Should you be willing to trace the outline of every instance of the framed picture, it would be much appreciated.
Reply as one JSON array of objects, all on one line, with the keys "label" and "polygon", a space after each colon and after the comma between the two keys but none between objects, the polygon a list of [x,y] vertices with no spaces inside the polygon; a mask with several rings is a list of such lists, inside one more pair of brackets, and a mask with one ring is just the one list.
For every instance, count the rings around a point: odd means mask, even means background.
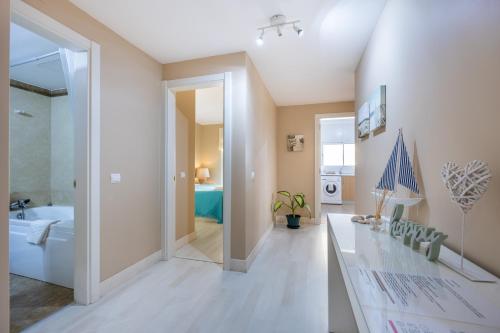
[{"label": "framed picture", "polygon": [[287,139],[287,150],[290,152],[298,152],[303,151],[304,141],[304,135],[298,134],[288,134]]},{"label": "framed picture", "polygon": [[370,131],[374,131],[379,129],[385,127],[386,123],[386,86],[382,85],[371,95],[368,102],[369,106]]},{"label": "framed picture", "polygon": [[369,134],[370,130],[370,121],[369,104],[365,102],[360,108],[357,113],[357,120],[358,138],[362,138],[367,136]]}]

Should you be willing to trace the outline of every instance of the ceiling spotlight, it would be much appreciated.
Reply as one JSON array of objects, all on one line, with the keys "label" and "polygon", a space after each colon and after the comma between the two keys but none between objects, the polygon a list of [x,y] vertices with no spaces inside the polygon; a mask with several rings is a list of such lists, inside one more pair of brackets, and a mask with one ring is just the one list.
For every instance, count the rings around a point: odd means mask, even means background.
[{"label": "ceiling spotlight", "polygon": [[296,24],[294,24],[293,27],[298,36],[301,37],[303,36],[304,32],[302,28],[296,26]]},{"label": "ceiling spotlight", "polygon": [[259,28],[260,34],[256,41],[259,46],[263,45],[263,39],[264,35],[267,30],[272,30],[274,29],[279,37],[283,37],[283,29],[292,26],[294,30],[300,38],[304,33],[303,29],[298,26],[301,20],[287,21],[286,16],[279,14],[276,15],[273,15],[270,19],[270,25]]},{"label": "ceiling spotlight", "polygon": [[260,36],[256,39],[256,43],[258,46],[262,46],[264,43],[264,30],[262,30]]}]

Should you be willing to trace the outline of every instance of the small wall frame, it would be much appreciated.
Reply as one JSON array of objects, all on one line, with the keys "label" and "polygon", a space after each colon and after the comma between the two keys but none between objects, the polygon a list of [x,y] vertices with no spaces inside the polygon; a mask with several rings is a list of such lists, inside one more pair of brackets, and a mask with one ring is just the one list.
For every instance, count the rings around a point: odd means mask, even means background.
[{"label": "small wall frame", "polygon": [[299,152],[303,151],[304,145],[304,135],[302,134],[288,134],[287,137],[287,151],[290,152]]}]

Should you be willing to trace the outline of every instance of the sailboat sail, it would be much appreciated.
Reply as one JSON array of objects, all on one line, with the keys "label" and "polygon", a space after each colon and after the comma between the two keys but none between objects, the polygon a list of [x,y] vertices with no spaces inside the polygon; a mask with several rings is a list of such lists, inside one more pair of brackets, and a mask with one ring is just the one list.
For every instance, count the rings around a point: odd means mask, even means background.
[{"label": "sailboat sail", "polygon": [[419,194],[419,189],[418,184],[416,180],[409,156],[408,155],[406,147],[401,133],[400,135],[401,147],[400,166],[399,170],[398,183],[412,191],[414,193]]},{"label": "sailboat sail", "polygon": [[[382,211],[384,208],[386,203],[399,204],[406,206],[412,206],[417,204],[424,198],[419,195],[420,190],[416,180],[413,168],[403,138],[402,130],[400,130],[394,147],[391,153],[390,157],[383,174],[377,185],[375,191],[371,193],[374,195],[376,202],[376,209],[375,216],[380,216]],[[418,194],[418,197],[411,197],[405,198],[396,196],[396,187],[398,184],[408,189],[414,193]]]},{"label": "sailboat sail", "polygon": [[419,194],[419,189],[405,143],[403,137],[402,133],[400,130],[398,137],[383,174],[376,187],[379,190],[386,190],[394,192],[397,184],[405,187],[417,194]]},{"label": "sailboat sail", "polygon": [[398,153],[400,137],[398,135],[398,138],[390,156],[388,163],[385,169],[382,177],[376,187],[377,189],[381,190],[385,189],[391,191],[395,191],[396,181],[396,177],[397,165]]}]

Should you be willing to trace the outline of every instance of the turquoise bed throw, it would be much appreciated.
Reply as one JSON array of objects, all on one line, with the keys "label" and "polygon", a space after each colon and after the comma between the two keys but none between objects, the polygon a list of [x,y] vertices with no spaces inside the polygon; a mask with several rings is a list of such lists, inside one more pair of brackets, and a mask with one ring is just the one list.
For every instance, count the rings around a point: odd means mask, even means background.
[{"label": "turquoise bed throw", "polygon": [[223,224],[223,190],[216,190],[198,189],[198,187],[195,191],[195,216],[200,217],[211,218],[216,219],[218,224]]}]

